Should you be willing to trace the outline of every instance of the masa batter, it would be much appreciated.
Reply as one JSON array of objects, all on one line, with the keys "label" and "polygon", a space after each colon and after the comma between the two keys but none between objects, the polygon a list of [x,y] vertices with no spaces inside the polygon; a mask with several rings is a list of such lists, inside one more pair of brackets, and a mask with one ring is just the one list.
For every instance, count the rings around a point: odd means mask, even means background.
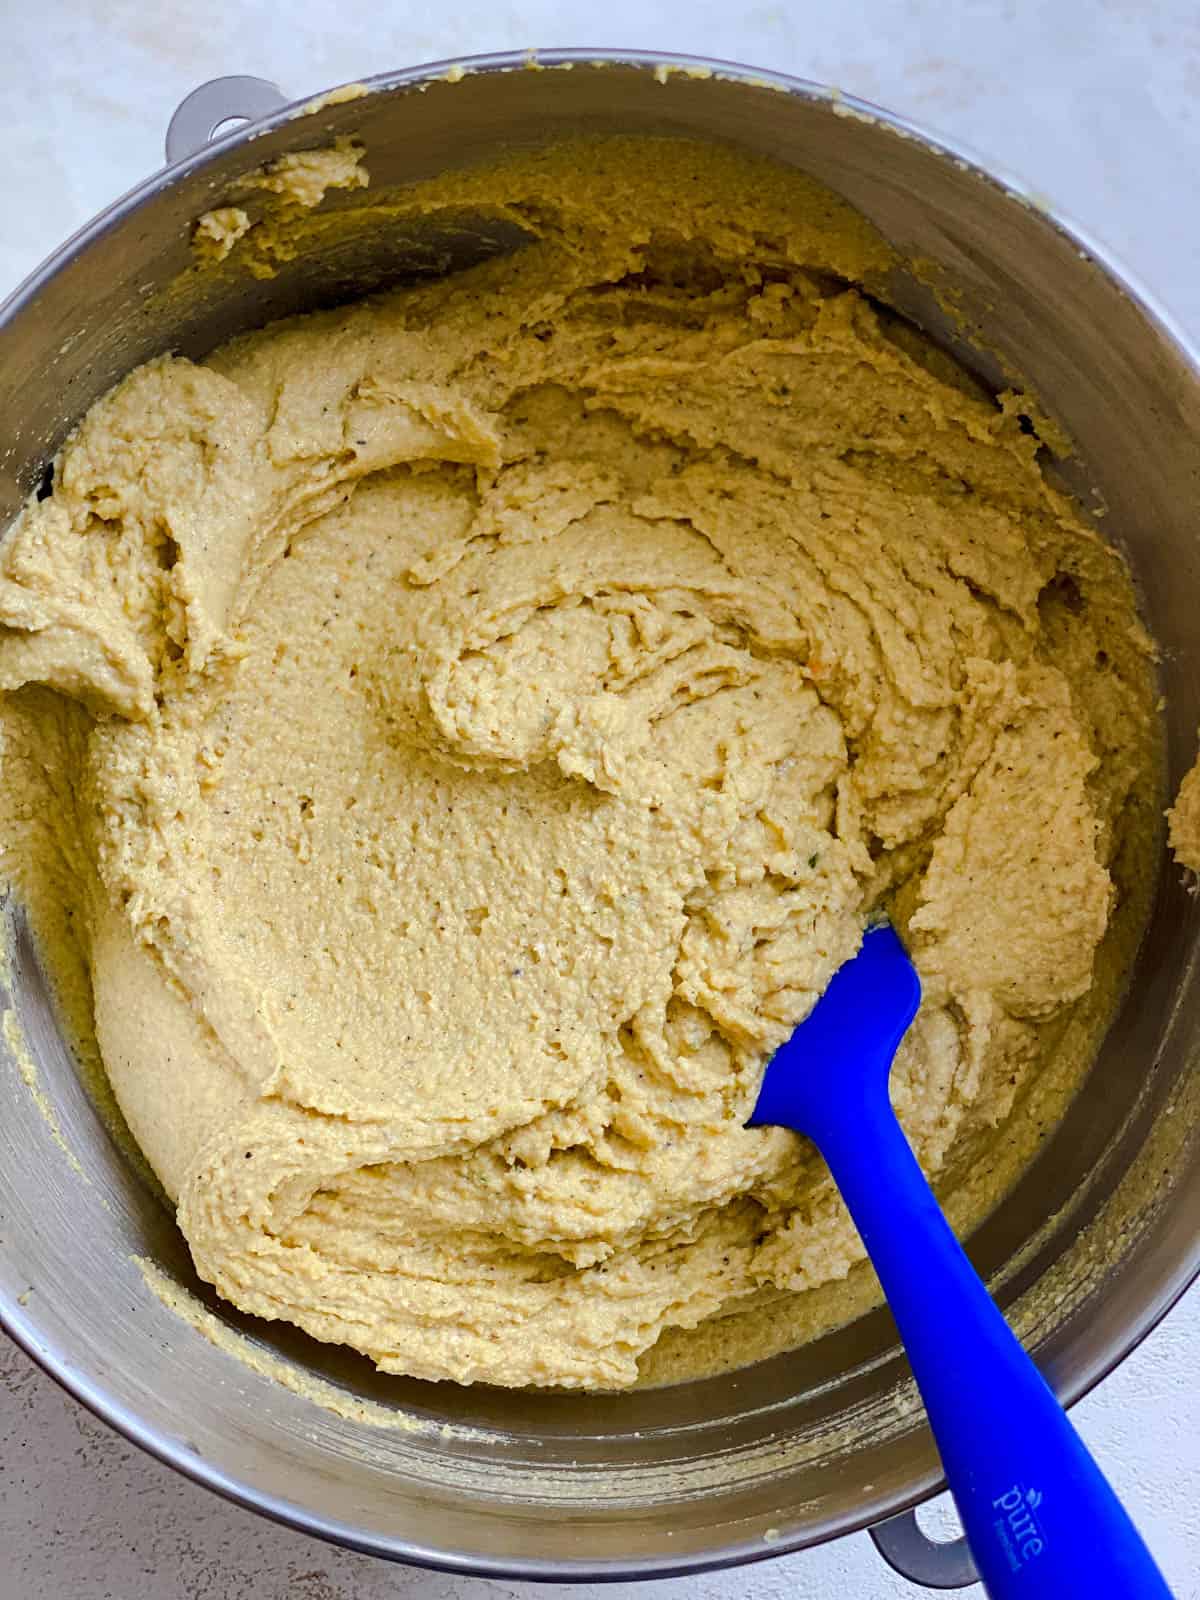
[{"label": "masa batter", "polygon": [[798,174],[696,144],[612,140],[564,147],[417,187],[393,201],[397,217],[484,211],[530,237],[516,252],[386,297],[264,329],[197,363],[167,356],[136,371],[93,409],[58,458],[52,494],[27,506],[0,551],[6,870],[30,906],[52,969],[83,953],[103,1060],[125,1117],[172,1201],[200,1273],[241,1308],[367,1352],[383,1369],[437,1379],[605,1387],[629,1385],[661,1334],[764,1305],[786,1324],[789,1296],[847,1275],[863,1250],[812,1147],[784,1130],[744,1130],[764,1064],[882,910],[899,924],[921,970],[926,1002],[896,1061],[893,1097],[925,1168],[989,1196],[988,1129],[1013,1124],[1051,1056],[1105,1018],[1094,963],[1117,899],[1153,829],[1154,686],[1124,564],[1045,480],[1020,399],[995,400],[879,302],[895,259],[866,223]]}]

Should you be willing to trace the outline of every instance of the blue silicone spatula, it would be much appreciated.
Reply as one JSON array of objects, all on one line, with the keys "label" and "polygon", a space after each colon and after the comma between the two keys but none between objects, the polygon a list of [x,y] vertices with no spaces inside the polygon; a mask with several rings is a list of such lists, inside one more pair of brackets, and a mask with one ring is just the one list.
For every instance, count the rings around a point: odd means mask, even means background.
[{"label": "blue silicone spatula", "polygon": [[889,1077],[895,1052],[917,1012],[921,994],[919,977],[896,932],[886,924],[867,931],[858,955],[839,969],[817,1005],[770,1061],[749,1126],[778,1124],[808,1136],[821,1151],[868,1251],[902,1337],[977,1570],[992,1600],[1170,1600],[1169,1590],[1127,1513],[963,1252],[926,1181],[890,1104]]}]

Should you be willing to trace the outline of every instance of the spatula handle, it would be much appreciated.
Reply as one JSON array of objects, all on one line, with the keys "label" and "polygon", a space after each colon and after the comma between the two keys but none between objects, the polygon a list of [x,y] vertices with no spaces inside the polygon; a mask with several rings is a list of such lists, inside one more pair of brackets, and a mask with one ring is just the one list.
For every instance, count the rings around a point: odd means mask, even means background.
[{"label": "spatula handle", "polygon": [[882,1283],[913,1369],[977,1569],[992,1600],[1171,1600],[1168,1588],[1132,1522],[1054,1396],[1002,1316],[957,1242],[884,1095],[851,1116],[843,1115],[819,1142]]}]

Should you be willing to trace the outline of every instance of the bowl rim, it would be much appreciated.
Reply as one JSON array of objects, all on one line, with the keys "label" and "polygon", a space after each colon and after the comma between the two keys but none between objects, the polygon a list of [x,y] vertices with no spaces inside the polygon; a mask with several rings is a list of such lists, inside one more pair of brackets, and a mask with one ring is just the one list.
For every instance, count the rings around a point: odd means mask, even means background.
[{"label": "bowl rim", "polygon": [[[881,1520],[873,1512],[844,1514],[819,1533],[783,1532],[768,1545],[759,1535],[707,1552],[633,1561],[479,1557],[408,1541],[367,1535],[353,1525],[323,1516],[281,1497],[253,1491],[206,1460],[169,1442],[41,1337],[25,1309],[0,1286],[0,1327],[36,1365],[101,1421],[154,1458],[234,1504],[290,1528],[364,1555],[458,1575],[552,1582],[617,1581],[677,1577],[769,1560],[867,1529]],[[361,99],[418,88],[440,80],[457,84],[476,76],[541,68],[625,69],[709,78],[777,92],[824,106],[834,114],[869,121],[930,151],[1032,211],[1101,269],[1200,382],[1200,349],[1158,297],[1100,241],[1019,176],[952,135],[936,133],[901,114],[818,81],[724,59],[684,53],[578,46],[493,52],[445,58],[351,80]],[[283,103],[278,110],[214,138],[186,158],[156,170],[77,229],[0,302],[0,331],[30,305],[44,286],[104,234],[172,182],[185,179],[235,148],[331,108],[333,88]],[[1085,1396],[1140,1344],[1200,1276],[1200,1232],[1192,1246],[1108,1350],[1065,1377],[1045,1373],[1061,1402],[1068,1407]],[[923,1475],[894,1503],[883,1520],[903,1516],[946,1486],[936,1469]]]}]

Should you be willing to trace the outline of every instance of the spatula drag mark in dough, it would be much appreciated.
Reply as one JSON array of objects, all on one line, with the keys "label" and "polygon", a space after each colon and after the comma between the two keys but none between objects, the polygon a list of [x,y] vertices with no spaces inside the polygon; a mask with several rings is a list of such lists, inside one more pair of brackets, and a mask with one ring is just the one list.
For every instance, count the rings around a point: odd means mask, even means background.
[{"label": "spatula drag mark in dough", "polygon": [[[618,140],[578,144],[416,187],[390,201],[398,216],[488,210],[535,236],[527,248],[450,278],[261,331],[197,363],[165,356],[102,399],[61,454],[52,496],[27,507],[0,552],[8,870],[37,903],[71,902],[94,993],[95,1030],[123,1113],[171,1198],[201,1274],[240,1308],[358,1348],[389,1371],[488,1383],[623,1387],[660,1335],[845,1277],[863,1253],[818,1159],[787,1132],[743,1129],[766,1057],[805,1013],[881,907],[905,928],[927,999],[896,1065],[895,1099],[926,1168],[954,1173],[1095,1008],[1094,959],[1114,905],[1113,864],[1148,821],[1155,729],[1149,656],[1123,565],[1040,474],[1036,437],[868,294],[896,263],[865,222],[801,176],[713,148]],[[57,828],[34,799],[51,780],[75,797]]]}]

